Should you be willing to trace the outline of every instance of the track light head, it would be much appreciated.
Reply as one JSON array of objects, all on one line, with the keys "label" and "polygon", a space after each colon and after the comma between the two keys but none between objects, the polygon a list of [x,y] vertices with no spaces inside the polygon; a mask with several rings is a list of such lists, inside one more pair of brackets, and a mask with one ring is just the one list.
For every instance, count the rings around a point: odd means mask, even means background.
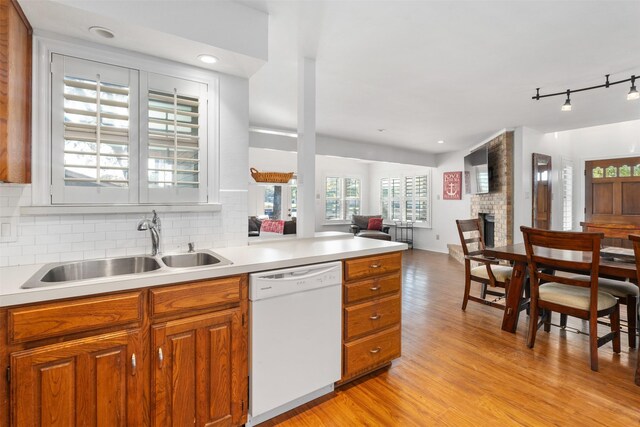
[{"label": "track light head", "polygon": [[567,90],[567,98],[564,104],[562,105],[561,110],[562,111],[571,111],[572,109],[571,103],[570,100],[570,90]]},{"label": "track light head", "polygon": [[631,87],[629,92],[627,95],[627,100],[635,100],[640,99],[640,93],[637,89],[635,85],[635,76],[631,76]]}]

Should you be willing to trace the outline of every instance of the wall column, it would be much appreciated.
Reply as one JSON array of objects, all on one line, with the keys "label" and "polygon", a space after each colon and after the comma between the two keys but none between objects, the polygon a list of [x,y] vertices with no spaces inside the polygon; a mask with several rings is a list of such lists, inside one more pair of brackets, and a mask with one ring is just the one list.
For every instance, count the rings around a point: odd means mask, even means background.
[{"label": "wall column", "polygon": [[297,234],[299,238],[306,238],[313,237],[315,232],[315,165],[316,143],[316,91],[315,60],[301,56],[298,63],[298,104],[297,129],[298,133],[297,148],[297,183],[298,187],[297,214]]}]

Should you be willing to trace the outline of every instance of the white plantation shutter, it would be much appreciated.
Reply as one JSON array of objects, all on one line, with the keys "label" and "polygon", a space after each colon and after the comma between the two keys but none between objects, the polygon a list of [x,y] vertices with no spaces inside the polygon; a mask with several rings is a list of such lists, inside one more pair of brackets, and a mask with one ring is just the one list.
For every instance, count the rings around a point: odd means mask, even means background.
[{"label": "white plantation shutter", "polygon": [[53,54],[52,70],[52,204],[77,203],[137,203],[137,163],[131,159],[137,159],[137,71]]},{"label": "white plantation shutter", "polygon": [[573,230],[573,208],[572,210],[573,202],[573,162],[569,159],[562,158],[562,178],[563,200],[563,230],[568,231]]},{"label": "white plantation shutter", "polygon": [[141,203],[207,202],[207,128],[206,124],[207,110],[207,84],[200,83],[149,73],[141,75],[141,88],[147,99],[142,107],[141,120]]}]

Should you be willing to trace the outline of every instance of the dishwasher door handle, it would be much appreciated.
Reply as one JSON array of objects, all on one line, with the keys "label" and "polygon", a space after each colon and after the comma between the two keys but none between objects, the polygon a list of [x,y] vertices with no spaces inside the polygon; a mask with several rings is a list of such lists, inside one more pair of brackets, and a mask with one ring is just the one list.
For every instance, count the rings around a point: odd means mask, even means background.
[{"label": "dishwasher door handle", "polygon": [[295,281],[312,277],[324,274],[328,272],[336,269],[336,266],[329,266],[331,267],[315,268],[317,269],[311,268],[304,270],[300,270],[299,274],[295,274],[299,272],[290,272],[285,274],[284,277],[277,277],[282,273],[278,274],[279,273],[268,275],[262,276],[258,276],[257,279],[261,281],[276,281],[280,282],[285,281]]}]

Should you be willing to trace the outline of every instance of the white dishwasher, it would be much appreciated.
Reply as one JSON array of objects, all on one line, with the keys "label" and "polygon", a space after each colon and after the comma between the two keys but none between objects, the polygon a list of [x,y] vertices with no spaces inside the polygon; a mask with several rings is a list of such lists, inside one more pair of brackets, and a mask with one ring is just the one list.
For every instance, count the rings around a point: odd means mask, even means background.
[{"label": "white dishwasher", "polygon": [[249,426],[258,424],[334,390],[334,383],[341,378],[341,315],[342,265],[340,261],[250,274],[250,369]]}]

